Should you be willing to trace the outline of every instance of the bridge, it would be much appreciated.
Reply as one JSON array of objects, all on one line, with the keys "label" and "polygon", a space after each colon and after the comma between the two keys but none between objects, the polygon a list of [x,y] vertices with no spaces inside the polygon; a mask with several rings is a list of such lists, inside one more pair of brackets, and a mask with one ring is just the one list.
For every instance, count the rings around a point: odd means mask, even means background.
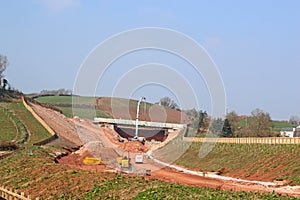
[{"label": "bridge", "polygon": [[[188,126],[185,124],[167,123],[158,122],[142,121],[138,121],[138,126],[145,127],[154,128],[158,128],[172,130],[176,130],[185,128]],[[134,126],[136,125],[136,121],[134,120],[118,119],[106,118],[94,118],[93,124],[106,124],[119,125],[130,126]]]}]

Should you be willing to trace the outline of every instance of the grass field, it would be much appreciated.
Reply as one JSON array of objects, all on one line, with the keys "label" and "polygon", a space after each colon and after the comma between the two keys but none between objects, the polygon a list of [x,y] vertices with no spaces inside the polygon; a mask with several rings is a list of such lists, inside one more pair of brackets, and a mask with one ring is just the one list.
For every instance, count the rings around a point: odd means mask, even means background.
[{"label": "grass field", "polygon": [[0,106],[7,108],[9,110],[14,113],[19,120],[24,124],[29,131],[30,133],[30,137],[28,142],[27,145],[31,145],[34,143],[38,142],[51,136],[38,121],[36,121],[34,117],[31,114],[24,106],[21,102],[16,102],[18,103],[13,102],[15,103],[0,103]]},{"label": "grass field", "polygon": [[63,165],[55,164],[44,148],[32,146],[27,149],[17,151],[11,156],[1,160],[0,171],[0,185],[8,186],[26,194],[31,194],[32,198],[40,197],[40,199],[81,199],[85,200],[102,199],[189,199],[278,199],[297,199],[290,197],[286,197],[275,194],[267,194],[226,191],[199,187],[185,186],[176,184],[172,184],[156,180],[146,180],[142,177],[138,176],[125,176],[101,172],[77,170],[73,170]]},{"label": "grass field", "polygon": [[12,120],[3,112],[5,111],[0,108],[0,133],[1,131],[0,137],[0,141],[4,141],[5,142],[11,141],[15,139],[17,135],[17,130],[16,126]]},{"label": "grass field", "polygon": [[[52,104],[61,103],[72,104],[73,98],[72,96],[46,96],[42,97],[36,98],[37,101],[43,103],[48,103]],[[95,105],[96,99],[96,97],[90,97],[74,96],[74,101],[79,104],[94,105]]]},{"label": "grass field", "polygon": [[198,156],[202,143],[193,143],[183,155],[176,162],[176,164],[189,168],[207,171],[217,171],[223,168],[227,168],[227,174],[241,178],[251,178],[258,179],[263,177],[267,177],[272,180],[279,179],[290,180],[292,184],[300,185],[300,145],[274,145],[252,144],[227,144],[217,143],[209,154],[205,158],[201,159]]},{"label": "grass field", "polygon": [[[66,117],[70,117],[70,118],[74,117],[74,113],[81,118],[86,118],[92,120],[96,117],[109,118],[110,116],[110,114],[101,110],[89,109],[85,108],[81,108],[63,107],[56,107],[59,108],[61,110]],[[96,116],[95,115],[96,113]]]},{"label": "grass field", "polygon": [[[274,130],[281,130],[283,128],[290,128],[295,127],[295,126],[291,124],[286,121],[282,121],[274,120],[272,121],[273,129]],[[247,117],[242,119],[238,122],[238,125],[242,127],[246,127],[247,123],[248,125],[250,121],[251,123],[251,117]]]},{"label": "grass field", "polygon": [[296,127],[294,125],[289,123],[286,121],[272,121],[272,122],[274,126],[274,128],[281,128],[279,129],[284,128],[289,128]]}]

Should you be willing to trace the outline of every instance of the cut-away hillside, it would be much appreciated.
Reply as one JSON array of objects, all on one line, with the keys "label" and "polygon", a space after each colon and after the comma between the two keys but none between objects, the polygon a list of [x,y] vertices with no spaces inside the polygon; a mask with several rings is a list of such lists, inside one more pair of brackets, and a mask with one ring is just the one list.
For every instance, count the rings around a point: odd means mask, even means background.
[{"label": "cut-away hillside", "polygon": [[[122,119],[129,119],[136,120],[136,114],[138,101],[121,98],[101,97],[98,98],[94,97],[83,97],[77,96],[73,98],[72,96],[42,96],[34,99],[39,102],[51,104],[58,108],[68,117],[73,117],[73,111],[76,110],[76,115],[78,113],[82,113],[82,118],[92,118],[86,114],[88,110],[95,109],[97,117],[111,118]],[[142,120],[159,122],[178,123],[185,123],[187,119],[185,113],[155,104],[141,102],[140,106],[139,119]]]}]

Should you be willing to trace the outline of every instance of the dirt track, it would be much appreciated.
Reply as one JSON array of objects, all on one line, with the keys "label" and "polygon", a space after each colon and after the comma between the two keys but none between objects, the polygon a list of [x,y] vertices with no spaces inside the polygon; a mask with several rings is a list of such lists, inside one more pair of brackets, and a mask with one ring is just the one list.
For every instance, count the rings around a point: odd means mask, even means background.
[{"label": "dirt track", "polygon": [[[91,121],[83,120],[77,122],[73,119],[67,118],[61,114],[52,110],[36,105],[31,105],[37,114],[57,133],[59,137],[75,146],[80,146],[88,142],[88,140],[96,141],[101,141],[104,147],[111,147],[121,152],[120,148],[106,137],[104,131],[90,122]],[[198,186],[216,188],[227,190],[227,189],[239,191],[269,192],[274,191],[278,193],[292,195],[300,195],[300,188],[296,187],[289,187],[277,188],[271,187],[269,188],[261,185],[237,182],[238,181],[227,181],[192,175],[181,172],[168,168],[163,168],[163,169],[152,171],[150,179],[152,178],[174,183],[178,183],[186,185]],[[71,167],[89,170],[102,170],[107,168],[91,166],[83,166],[77,163],[82,163],[82,158],[87,154],[82,152],[82,157],[78,157],[78,155],[71,155],[61,160],[61,163],[68,165]],[[84,138],[80,137],[80,133],[78,136],[78,131],[87,136]],[[78,125],[76,130],[75,122]],[[150,162],[149,165],[153,165]]]},{"label": "dirt track", "polygon": [[188,174],[181,172],[168,168],[163,168],[163,169],[155,171],[151,174],[151,178],[162,180],[167,182],[193,186],[208,187],[217,189],[228,190],[240,191],[253,192],[262,192],[260,193],[275,192],[283,195],[294,196],[300,196],[300,187],[290,187],[288,186],[279,188],[273,187],[268,187],[261,185],[249,183],[244,183],[233,181],[227,181],[204,177],[193,175]]}]

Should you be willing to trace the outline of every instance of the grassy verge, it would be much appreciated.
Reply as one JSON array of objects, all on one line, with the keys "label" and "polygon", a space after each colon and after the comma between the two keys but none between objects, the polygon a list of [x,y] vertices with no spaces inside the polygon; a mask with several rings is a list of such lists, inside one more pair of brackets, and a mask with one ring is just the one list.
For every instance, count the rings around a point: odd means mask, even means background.
[{"label": "grassy verge", "polygon": [[16,139],[17,133],[17,129],[15,124],[14,123],[5,112],[6,111],[0,108],[0,126],[1,128],[0,141],[5,142],[11,141],[15,139]]},{"label": "grassy verge", "polygon": [[47,138],[51,136],[47,131],[31,114],[24,106],[21,102],[16,102],[11,103],[0,103],[0,105],[6,108],[15,114],[18,119],[24,124],[31,135],[29,140],[27,144],[30,145],[37,142]]},{"label": "grassy verge", "polygon": [[[233,176],[240,174],[236,176],[243,179],[255,174],[260,174],[260,176],[268,176],[269,179],[282,179],[289,180],[296,185],[300,185],[300,145],[274,145],[252,144],[228,144],[216,143],[211,152],[204,158],[200,159],[198,155],[202,145],[202,143],[193,143],[181,157],[176,162],[176,164],[189,168],[207,171],[216,171],[226,167],[228,173]],[[260,179],[259,175],[256,179]],[[240,177],[241,175],[245,177]]]},{"label": "grassy verge", "polygon": [[84,199],[88,200],[97,199],[225,199],[288,199],[291,197],[283,197],[279,195],[271,194],[249,193],[243,192],[225,191],[214,189],[186,186],[175,184],[171,184],[156,180],[146,180],[142,177],[136,176],[122,176],[114,174],[91,171],[73,170],[65,166],[54,163],[52,158],[48,154],[46,150],[40,147],[33,146],[26,149],[17,151],[11,156],[1,160],[0,169],[0,185],[8,186],[26,194],[31,194],[32,198],[40,197],[40,199]]}]

